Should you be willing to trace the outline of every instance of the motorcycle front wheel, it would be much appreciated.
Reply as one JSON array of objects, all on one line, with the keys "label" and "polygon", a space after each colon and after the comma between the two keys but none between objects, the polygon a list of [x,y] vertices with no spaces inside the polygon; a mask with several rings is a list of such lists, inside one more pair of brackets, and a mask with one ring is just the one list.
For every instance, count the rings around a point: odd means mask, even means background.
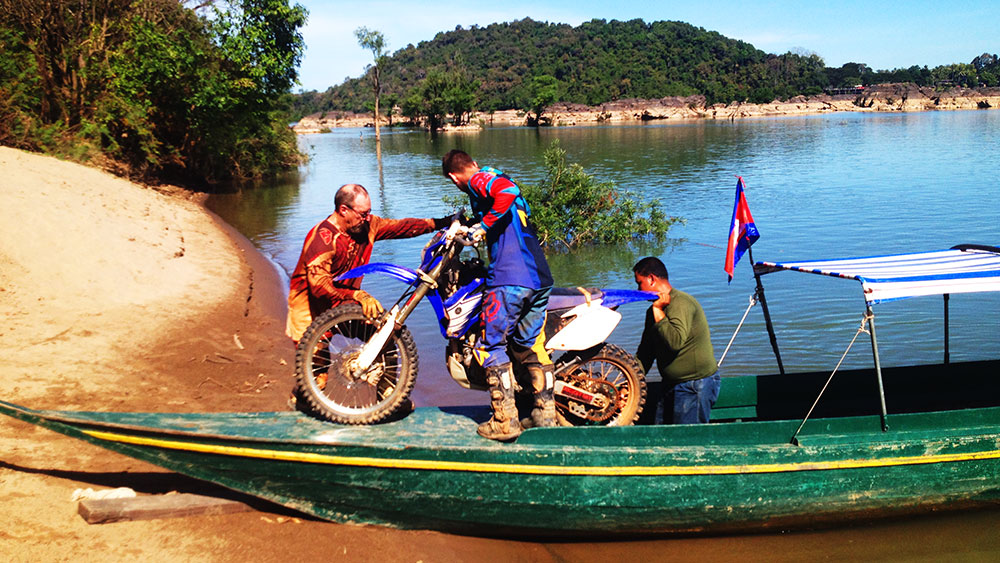
[{"label": "motorcycle front wheel", "polygon": [[360,372],[352,372],[348,365],[359,353],[362,347],[377,331],[376,319],[365,317],[359,304],[348,301],[315,318],[298,343],[296,354],[296,371],[298,391],[314,415],[335,422],[350,424],[372,424],[390,417],[405,404],[414,385],[418,367],[417,350],[411,334],[405,326],[394,332],[368,368]]},{"label": "motorcycle front wheel", "polygon": [[646,399],[646,385],[642,368],[635,356],[615,345],[605,343],[581,352],[570,352],[560,357],[556,364],[556,378],[572,385],[578,386],[590,392],[603,394],[611,400],[610,405],[603,408],[597,408],[556,395],[557,416],[561,425],[594,425],[623,426],[632,425],[638,418]]}]

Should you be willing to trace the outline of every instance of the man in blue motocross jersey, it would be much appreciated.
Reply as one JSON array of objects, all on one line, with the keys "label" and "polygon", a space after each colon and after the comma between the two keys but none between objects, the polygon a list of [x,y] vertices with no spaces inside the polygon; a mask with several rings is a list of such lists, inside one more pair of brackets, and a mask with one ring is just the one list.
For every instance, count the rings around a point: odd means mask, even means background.
[{"label": "man in blue motocross jersey", "polygon": [[551,361],[543,346],[545,313],[553,280],[530,219],[530,210],[517,185],[499,170],[479,166],[466,152],[452,149],[442,160],[443,173],[462,191],[469,196],[472,210],[479,223],[474,229],[474,239],[486,241],[490,258],[481,318],[485,331],[475,353],[486,370],[491,398],[492,418],[479,426],[478,433],[488,439],[511,440],[522,432],[515,402],[515,384],[508,351],[529,372],[534,395],[534,407],[531,414],[531,426],[553,426],[557,424],[553,394],[554,382]]}]

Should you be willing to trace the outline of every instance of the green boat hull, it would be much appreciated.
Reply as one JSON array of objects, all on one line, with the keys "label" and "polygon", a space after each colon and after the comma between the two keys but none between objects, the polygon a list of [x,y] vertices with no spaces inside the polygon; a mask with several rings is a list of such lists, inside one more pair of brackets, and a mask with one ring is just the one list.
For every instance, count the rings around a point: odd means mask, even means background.
[{"label": "green boat hull", "polygon": [[[272,501],[327,520],[482,535],[548,537],[712,533],[805,526],[1000,503],[1000,407],[893,414],[889,432],[881,432],[879,416],[868,415],[810,420],[798,436],[798,446],[789,442],[800,420],[738,420],[694,426],[558,428],[529,429],[515,443],[497,443],[477,437],[475,428],[489,413],[479,408],[419,408],[400,421],[372,426],[340,426],[291,412],[179,414],[36,411],[0,401],[0,412],[156,465]],[[737,400],[748,391],[730,383],[731,391],[718,412],[749,412]]]}]

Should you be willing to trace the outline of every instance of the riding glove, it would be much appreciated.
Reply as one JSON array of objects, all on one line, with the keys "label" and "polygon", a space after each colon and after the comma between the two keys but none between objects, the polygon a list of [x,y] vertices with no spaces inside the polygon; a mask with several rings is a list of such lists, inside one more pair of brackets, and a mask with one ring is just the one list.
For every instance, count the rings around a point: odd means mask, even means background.
[{"label": "riding glove", "polygon": [[478,223],[470,227],[471,235],[471,239],[474,243],[478,243],[485,239],[486,235],[486,232],[482,226],[482,225]]},{"label": "riding glove", "polygon": [[363,312],[366,317],[375,317],[382,313],[384,309],[378,300],[365,291],[363,290],[356,290],[351,297],[361,305]]}]

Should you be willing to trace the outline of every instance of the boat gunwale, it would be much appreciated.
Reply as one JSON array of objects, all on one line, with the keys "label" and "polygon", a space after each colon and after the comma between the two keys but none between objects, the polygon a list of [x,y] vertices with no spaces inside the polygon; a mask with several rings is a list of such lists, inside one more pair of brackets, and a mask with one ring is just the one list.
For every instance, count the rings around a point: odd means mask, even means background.
[{"label": "boat gunwale", "polygon": [[[953,431],[929,442],[924,431],[903,431],[911,437],[900,440],[899,431],[886,433],[884,440],[871,441],[871,433],[859,433],[859,440],[822,440],[823,433],[812,434],[820,441],[811,444],[807,434],[803,445],[768,443],[748,444],[738,449],[731,445],[682,445],[606,446],[551,444],[507,445],[503,448],[399,446],[352,443],[340,444],[300,440],[278,440],[258,437],[209,434],[171,429],[160,431],[152,427],[75,418],[64,411],[41,411],[23,408],[18,409],[25,414],[85,435],[88,439],[134,447],[151,447],[230,456],[346,466],[382,467],[389,469],[431,470],[552,475],[621,475],[652,476],[769,473],[814,470],[848,469],[1000,459],[1000,431],[989,432],[989,426],[975,420],[980,414],[1000,413],[1000,406],[960,411],[971,424],[951,427]],[[772,463],[739,464],[725,461],[726,457],[736,455],[736,451],[784,457]],[[788,426],[791,421],[749,421],[708,425],[724,431],[722,424]],[[879,456],[857,455],[882,449],[901,451],[924,449],[911,455]],[[599,452],[613,449],[620,460],[633,459],[633,464],[599,463],[607,457]],[[466,461],[455,459],[456,453],[466,457],[473,451],[489,461]],[[878,417],[862,416],[839,419],[850,425],[855,419],[874,420]],[[241,447],[234,443],[279,446],[284,448]],[[642,465],[643,460],[659,458],[667,463]],[[549,433],[579,434],[571,429],[552,429]],[[305,445],[312,451],[298,451],[290,448]],[[930,413],[910,413],[902,416],[923,417]],[[951,452],[926,453],[950,446]],[[939,411],[936,415],[947,416],[956,411]],[[596,463],[580,463],[591,456]],[[335,454],[336,449],[354,450]],[[0,401],[0,406],[10,407],[10,403]],[[625,428],[612,430],[619,435]]]}]

